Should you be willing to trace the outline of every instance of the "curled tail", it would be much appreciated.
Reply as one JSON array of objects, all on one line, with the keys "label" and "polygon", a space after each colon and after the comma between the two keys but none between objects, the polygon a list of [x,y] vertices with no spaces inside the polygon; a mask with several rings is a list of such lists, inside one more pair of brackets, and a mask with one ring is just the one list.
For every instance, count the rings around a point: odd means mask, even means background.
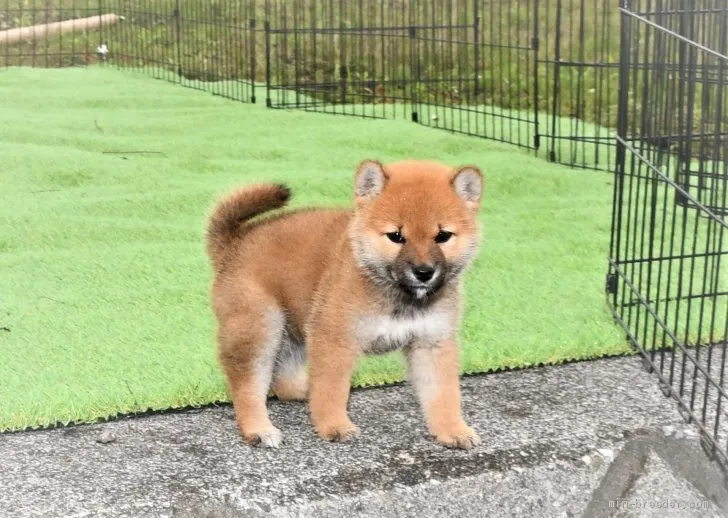
[{"label": "curled tail", "polygon": [[280,184],[258,184],[239,189],[221,200],[214,209],[209,219],[206,236],[207,242],[207,252],[212,262],[217,262],[228,247],[245,233],[248,220],[263,213],[285,206],[291,196],[291,192],[287,186]]}]

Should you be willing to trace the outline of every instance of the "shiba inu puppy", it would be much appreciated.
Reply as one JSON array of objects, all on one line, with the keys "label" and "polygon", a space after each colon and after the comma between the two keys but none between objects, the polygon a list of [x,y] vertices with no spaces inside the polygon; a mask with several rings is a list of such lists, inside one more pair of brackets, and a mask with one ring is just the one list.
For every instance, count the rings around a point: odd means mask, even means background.
[{"label": "shiba inu puppy", "polygon": [[354,210],[314,208],[292,211],[256,220],[252,218],[287,204],[291,193],[284,185],[260,184],[245,187],[223,199],[212,211],[207,232],[207,249],[214,271],[210,300],[218,323],[219,358],[225,371],[242,438],[249,444],[278,448],[283,435],[269,420],[265,401],[270,387],[280,400],[308,400],[311,420],[320,437],[333,441],[348,441],[359,432],[346,414],[352,374],[359,354],[380,354],[400,349],[406,356],[409,380],[413,384],[429,428],[436,441],[448,447],[469,449],[481,442],[475,432],[462,419],[456,334],[461,316],[462,275],[475,256],[480,242],[477,215],[484,187],[481,171],[473,166],[454,168],[430,161],[403,161],[386,165],[368,159],[359,165],[354,178]]}]

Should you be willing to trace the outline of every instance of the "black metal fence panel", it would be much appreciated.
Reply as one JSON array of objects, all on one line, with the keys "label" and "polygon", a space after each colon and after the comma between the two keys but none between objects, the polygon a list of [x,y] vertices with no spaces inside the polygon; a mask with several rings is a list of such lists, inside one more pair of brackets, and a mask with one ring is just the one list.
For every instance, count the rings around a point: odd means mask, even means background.
[{"label": "black metal fence panel", "polygon": [[[43,67],[85,66],[97,61],[98,48],[103,42],[107,26],[92,30],[83,29],[80,21],[76,27],[74,20],[100,16],[106,12],[102,6],[103,0],[0,0],[0,57],[5,65]],[[72,26],[70,31],[56,32],[51,24],[68,20]],[[27,29],[21,35],[12,32]]]},{"label": "black metal fence panel", "polygon": [[0,57],[6,66],[77,66],[106,62],[143,71],[157,77],[244,102],[266,102],[270,108],[296,109],[379,118],[406,118],[430,127],[507,142],[542,152],[551,160],[579,167],[612,170],[615,145],[618,7],[613,0],[105,0],[0,0],[0,31],[25,27],[54,22],[113,13],[120,21],[89,29],[25,38],[10,44],[0,43]]},{"label": "black metal fence panel", "polygon": [[198,0],[105,0],[104,5],[107,10],[121,16],[122,21],[107,30],[105,42],[109,50],[109,61],[119,66],[138,69],[155,77],[182,84],[187,87],[208,91],[216,95],[244,102],[256,102],[256,76],[260,75],[258,59],[258,32],[255,26],[258,4],[255,0],[232,0],[205,2]]},{"label": "black metal fence panel", "polygon": [[613,228],[608,285],[613,313],[634,346],[643,354],[647,367],[658,375],[665,393],[676,398],[684,415],[701,429],[707,451],[728,461],[728,441],[724,379],[728,330],[728,231],[725,218],[728,157],[728,6],[723,0],[623,0],[617,169],[615,186]]},{"label": "black metal fence panel", "polygon": [[619,36],[619,11],[618,0],[539,0],[538,5],[541,26],[538,31],[539,41],[539,91],[547,93],[538,108],[548,114],[547,127],[542,130],[549,159],[578,167],[612,170],[614,165],[615,130],[617,115]]},{"label": "black metal fence panel", "polygon": [[426,23],[436,25],[441,18],[446,24],[438,30],[420,30],[412,34],[416,46],[414,54],[417,88],[414,98],[417,105],[415,119],[422,124],[459,133],[484,137],[535,149],[539,148],[538,131],[537,89],[535,80],[537,40],[535,36],[538,27],[535,9],[536,3],[531,0],[515,0],[511,2],[465,2],[461,8],[453,8],[458,15],[454,16],[447,6],[444,11],[450,15],[435,16]]},{"label": "black metal fence panel", "polygon": [[413,56],[414,48],[412,34],[420,28],[414,3],[389,0],[368,1],[316,0],[266,0],[265,7],[266,56],[268,73],[266,80],[268,105],[272,107],[292,108],[376,118],[411,117],[411,105],[416,84],[413,78]]}]

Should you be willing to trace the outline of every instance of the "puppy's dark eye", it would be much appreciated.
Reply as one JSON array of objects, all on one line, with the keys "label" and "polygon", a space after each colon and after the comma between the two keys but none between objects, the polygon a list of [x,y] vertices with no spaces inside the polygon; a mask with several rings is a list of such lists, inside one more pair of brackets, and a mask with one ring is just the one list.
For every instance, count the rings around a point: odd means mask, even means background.
[{"label": "puppy's dark eye", "polygon": [[440,231],[439,231],[435,238],[436,243],[441,244],[447,242],[452,236],[453,234],[454,233],[442,230]]},{"label": "puppy's dark eye", "polygon": [[393,242],[399,244],[401,244],[405,242],[405,238],[402,236],[400,232],[396,231],[397,232],[391,232],[386,234],[389,239]]}]

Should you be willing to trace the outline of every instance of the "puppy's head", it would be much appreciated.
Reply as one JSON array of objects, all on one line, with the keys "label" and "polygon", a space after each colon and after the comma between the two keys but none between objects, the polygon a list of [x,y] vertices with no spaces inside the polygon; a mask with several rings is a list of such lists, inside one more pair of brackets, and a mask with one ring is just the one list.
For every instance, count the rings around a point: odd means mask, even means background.
[{"label": "puppy's head", "polygon": [[355,177],[355,212],[351,229],[352,244],[359,266],[377,285],[390,289],[407,300],[422,302],[458,278],[475,256],[479,242],[479,230],[477,215],[484,186],[481,171],[473,166],[453,168],[435,162],[419,161],[399,162],[385,165],[373,160],[366,160],[359,165]]}]

